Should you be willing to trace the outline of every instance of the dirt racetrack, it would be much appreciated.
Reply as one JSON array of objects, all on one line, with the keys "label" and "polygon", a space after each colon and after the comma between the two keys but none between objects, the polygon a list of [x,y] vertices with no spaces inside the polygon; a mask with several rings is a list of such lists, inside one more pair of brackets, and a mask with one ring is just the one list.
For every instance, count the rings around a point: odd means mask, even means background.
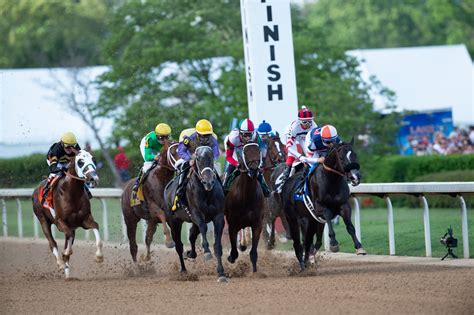
[{"label": "dirt racetrack", "polygon": [[268,252],[262,248],[259,253],[259,273],[251,276],[248,253],[241,254],[235,266],[227,263],[228,248],[224,252],[225,268],[230,277],[229,283],[216,283],[215,260],[204,262],[201,254],[195,262],[186,261],[191,277],[180,279],[178,269],[178,259],[174,250],[155,245],[152,261],[134,266],[128,252],[128,245],[108,245],[104,247],[105,262],[97,265],[93,260],[94,243],[79,243],[74,246],[74,253],[71,259],[73,274],[79,280],[65,281],[59,271],[45,241],[0,239],[0,302],[2,314],[21,313],[147,313],[174,314],[194,313],[227,314],[258,314],[373,313],[383,314],[388,313],[472,314],[474,309],[474,267],[465,267],[404,263],[369,262],[356,259],[342,260],[322,255],[315,266],[302,274],[296,273],[296,260],[292,254]]}]

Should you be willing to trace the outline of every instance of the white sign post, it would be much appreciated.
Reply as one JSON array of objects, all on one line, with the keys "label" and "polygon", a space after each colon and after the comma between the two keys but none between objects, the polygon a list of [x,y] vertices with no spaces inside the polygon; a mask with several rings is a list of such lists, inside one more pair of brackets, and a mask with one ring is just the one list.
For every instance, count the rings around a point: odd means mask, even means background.
[{"label": "white sign post", "polygon": [[272,125],[273,129],[281,133],[288,124],[297,117],[297,99],[291,21],[291,16],[289,0],[241,0],[241,11],[245,60],[248,98],[249,118],[257,125],[265,120]]}]

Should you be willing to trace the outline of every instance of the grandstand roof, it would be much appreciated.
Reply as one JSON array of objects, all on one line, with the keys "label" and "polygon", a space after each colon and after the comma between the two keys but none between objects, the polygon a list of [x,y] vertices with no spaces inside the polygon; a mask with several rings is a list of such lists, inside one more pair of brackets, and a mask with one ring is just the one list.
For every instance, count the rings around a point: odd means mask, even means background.
[{"label": "grandstand roof", "polygon": [[[451,108],[453,113],[453,120],[455,125],[474,125],[474,97],[473,64],[465,45],[451,45],[447,46],[434,46],[403,48],[379,49],[361,49],[346,52],[362,61],[361,69],[364,80],[369,81],[371,76],[376,76],[384,86],[395,92],[397,97],[396,103],[399,110],[413,110],[426,111]],[[380,96],[373,94],[376,110],[382,110],[385,105],[383,100]]]}]

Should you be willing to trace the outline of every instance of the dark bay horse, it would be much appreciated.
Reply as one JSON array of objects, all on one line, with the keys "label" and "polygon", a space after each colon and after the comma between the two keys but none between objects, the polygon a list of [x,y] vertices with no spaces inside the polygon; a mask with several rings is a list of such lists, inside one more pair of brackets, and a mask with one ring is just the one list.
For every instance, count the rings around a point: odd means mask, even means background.
[{"label": "dark bay horse", "polygon": [[262,162],[262,156],[258,144],[254,143],[249,143],[244,146],[242,150],[242,155],[239,159],[239,164],[240,175],[234,181],[230,187],[225,199],[225,213],[228,226],[229,235],[231,246],[231,251],[227,261],[234,263],[238,257],[237,242],[237,235],[240,230],[250,226],[252,230],[252,247],[250,253],[250,257],[252,264],[253,272],[257,272],[257,260],[258,258],[257,249],[263,224],[262,224],[264,213],[264,198],[262,190],[257,178],[260,166]]},{"label": "dark bay horse", "polygon": [[149,261],[151,257],[151,252],[150,248],[158,223],[162,223],[163,231],[165,238],[165,243],[168,248],[174,247],[174,243],[171,238],[171,233],[166,223],[164,193],[164,188],[173,177],[175,171],[173,162],[177,156],[177,143],[173,143],[166,141],[160,152],[159,160],[156,162],[156,166],[152,168],[145,179],[142,184],[143,193],[145,200],[146,206],[142,203],[131,207],[130,201],[132,194],[132,190],[136,177],[127,182],[124,188],[121,199],[122,211],[125,223],[127,227],[127,234],[129,241],[130,251],[133,261],[137,263],[137,252],[138,248],[136,240],[136,231],[138,222],[142,219],[146,220],[147,226],[145,238],[146,250],[146,254],[141,257],[145,261]]},{"label": "dark bay horse", "polygon": [[[265,204],[264,209],[264,218],[263,231],[262,235],[266,244],[266,248],[270,250],[274,248],[275,244],[275,221],[279,216],[285,229],[287,239],[291,238],[289,227],[281,205],[280,194],[272,193]],[[263,172],[265,179],[269,186],[271,191],[275,191],[276,190],[274,177],[272,177],[272,173],[278,168],[278,174],[284,171],[282,165],[285,165],[286,158],[286,154],[283,143],[282,143],[278,133],[276,135],[264,139],[267,147],[267,153],[264,161]]]},{"label": "dark bay horse", "polygon": [[207,261],[212,258],[207,237],[207,223],[212,221],[214,226],[214,253],[216,257],[217,263],[218,282],[226,282],[222,260],[222,245],[221,241],[225,222],[224,217],[224,194],[222,185],[219,180],[216,172],[214,168],[214,161],[213,150],[207,146],[201,146],[195,149],[195,159],[190,162],[192,168],[189,172],[185,195],[183,202],[184,206],[180,207],[175,212],[171,210],[177,187],[178,181],[173,179],[165,189],[166,213],[167,221],[170,226],[173,239],[175,243],[175,248],[180,260],[181,268],[181,272],[186,272],[186,269],[183,256],[183,244],[181,238],[182,222],[191,222],[192,224],[189,235],[189,241],[191,245],[191,250],[186,253],[188,258],[197,258],[195,243],[199,233],[202,237],[202,244],[205,254],[204,256]]},{"label": "dark bay horse", "polygon": [[[96,172],[96,167],[93,158],[90,153],[84,150],[80,150],[76,156],[70,160],[68,169],[63,177],[59,178],[56,184],[51,187],[53,195],[53,205],[54,211],[44,207],[41,203],[40,199],[43,195],[44,181],[34,191],[32,196],[33,210],[40,223],[45,236],[48,240],[50,249],[55,257],[59,268],[63,270],[66,278],[70,278],[70,266],[69,262],[75,237],[75,230],[79,227],[86,229],[93,229],[96,240],[97,250],[95,256],[95,261],[99,263],[103,262],[102,243],[99,232],[99,227],[92,215],[90,201],[84,185],[87,183],[92,187],[98,183],[99,178]],[[59,230],[65,234],[65,241],[64,250],[59,254],[57,244],[52,235],[51,228],[51,224],[55,224]]]},{"label": "dark bay horse", "polygon": [[[330,248],[331,252],[337,252],[339,248],[335,235],[331,220],[339,215],[343,218],[347,231],[352,237],[357,254],[367,254],[355,234],[355,229],[351,220],[351,207],[349,203],[350,191],[347,183],[349,179],[353,186],[359,185],[360,181],[359,165],[357,161],[357,156],[352,147],[353,140],[349,143],[340,143],[330,149],[324,163],[319,165],[309,177],[309,198],[314,206],[314,212],[309,211],[303,201],[294,201],[294,195],[295,191],[301,180],[303,172],[299,172],[289,179],[282,189],[282,196],[284,209],[290,227],[295,253],[302,271],[308,260],[315,233],[317,240],[314,248],[318,251],[322,244],[322,236],[325,222],[327,222],[330,240]],[[298,218],[306,218],[308,223],[304,238],[305,254],[303,261],[303,251],[300,239],[300,230],[298,222]]]}]

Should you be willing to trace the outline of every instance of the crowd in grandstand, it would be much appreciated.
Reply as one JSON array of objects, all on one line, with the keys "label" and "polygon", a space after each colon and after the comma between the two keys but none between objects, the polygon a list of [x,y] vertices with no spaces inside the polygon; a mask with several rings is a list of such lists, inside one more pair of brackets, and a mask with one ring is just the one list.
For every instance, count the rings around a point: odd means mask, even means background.
[{"label": "crowd in grandstand", "polygon": [[442,132],[435,132],[433,142],[429,141],[429,138],[425,136],[420,139],[411,139],[410,144],[414,155],[422,156],[423,155],[437,155],[460,154],[474,154],[474,126],[470,126],[469,130],[462,128],[455,127],[453,131],[446,137]]}]

